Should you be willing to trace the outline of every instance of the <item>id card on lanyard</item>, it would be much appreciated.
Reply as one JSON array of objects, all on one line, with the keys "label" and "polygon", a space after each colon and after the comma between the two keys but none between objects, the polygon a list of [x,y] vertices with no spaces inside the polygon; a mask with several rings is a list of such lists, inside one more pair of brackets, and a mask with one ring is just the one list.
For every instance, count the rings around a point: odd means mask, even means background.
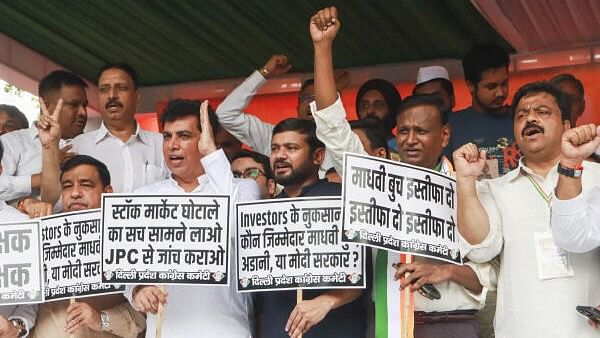
[{"label": "id card on lanyard", "polygon": [[[536,253],[538,276],[540,280],[545,280],[557,278],[565,278],[574,276],[574,271],[570,263],[569,254],[564,250],[557,247],[553,239],[551,231],[534,232],[534,241]],[[551,194],[546,194],[542,187],[530,175],[526,175],[529,180],[539,195],[546,203],[549,213],[551,213]]]}]

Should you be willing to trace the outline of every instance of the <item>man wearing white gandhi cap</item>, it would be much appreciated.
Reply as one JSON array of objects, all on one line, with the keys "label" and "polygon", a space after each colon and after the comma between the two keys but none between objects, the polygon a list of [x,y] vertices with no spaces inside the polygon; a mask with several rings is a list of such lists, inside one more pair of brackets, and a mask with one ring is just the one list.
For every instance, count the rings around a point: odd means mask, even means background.
[{"label": "man wearing white gandhi cap", "polygon": [[442,99],[443,104],[441,109],[447,112],[451,112],[454,107],[455,103],[454,89],[448,73],[447,69],[441,66],[428,66],[419,68],[415,86],[413,90],[413,94],[420,94],[418,95],[426,94],[435,95]]}]

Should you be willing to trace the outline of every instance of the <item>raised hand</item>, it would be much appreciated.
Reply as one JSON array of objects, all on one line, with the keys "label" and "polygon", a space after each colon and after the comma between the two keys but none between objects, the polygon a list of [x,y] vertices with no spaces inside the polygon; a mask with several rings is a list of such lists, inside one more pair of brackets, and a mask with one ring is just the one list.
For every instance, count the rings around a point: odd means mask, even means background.
[{"label": "raised hand", "polygon": [[325,7],[310,18],[310,34],[314,44],[332,44],[340,28],[341,24],[337,16],[337,9],[334,7]]},{"label": "raised hand", "polygon": [[288,63],[288,59],[286,55],[280,54],[275,54],[271,56],[271,57],[263,67],[261,73],[267,78],[273,76],[279,76],[288,73],[291,68],[292,68],[292,64]]},{"label": "raised hand", "polygon": [[585,125],[570,129],[565,132],[562,137],[561,148],[561,161],[568,160],[566,161],[580,162],[589,157],[600,145],[600,126],[592,124]]},{"label": "raised hand", "polygon": [[201,133],[200,138],[198,144],[198,148],[201,155],[205,156],[217,150],[215,143],[214,138],[212,127],[208,115],[208,99],[202,102],[200,109],[200,115],[199,115],[201,126]]},{"label": "raised hand", "polygon": [[482,172],[486,163],[486,152],[483,150],[479,151],[476,145],[472,143],[468,143],[457,149],[453,154],[454,164],[457,178],[471,178],[476,179]]},{"label": "raised hand", "polygon": [[46,105],[43,99],[40,96],[40,105],[42,112],[39,120],[37,125],[39,134],[40,141],[43,147],[47,147],[52,144],[58,144],[61,137],[61,128],[58,122],[60,114],[63,104],[63,100],[60,98],[52,114],[48,112]]}]

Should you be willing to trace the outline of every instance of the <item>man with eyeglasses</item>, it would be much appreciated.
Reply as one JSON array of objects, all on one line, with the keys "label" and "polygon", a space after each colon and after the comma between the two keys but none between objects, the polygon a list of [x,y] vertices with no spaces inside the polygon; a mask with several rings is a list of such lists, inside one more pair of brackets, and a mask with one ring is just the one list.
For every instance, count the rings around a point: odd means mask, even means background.
[{"label": "man with eyeglasses", "polygon": [[231,169],[235,178],[241,178],[252,179],[258,184],[261,196],[261,199],[269,199],[273,197],[277,189],[274,176],[270,164],[270,158],[264,155],[253,151],[242,150],[231,160]]}]

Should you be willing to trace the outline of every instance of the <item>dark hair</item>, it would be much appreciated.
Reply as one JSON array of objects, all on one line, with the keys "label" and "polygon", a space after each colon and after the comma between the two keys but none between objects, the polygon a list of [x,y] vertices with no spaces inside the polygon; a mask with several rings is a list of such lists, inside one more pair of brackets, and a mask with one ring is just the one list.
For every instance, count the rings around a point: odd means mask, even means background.
[{"label": "dark hair", "polygon": [[363,131],[370,142],[373,148],[379,148],[383,147],[386,152],[386,157],[390,156],[389,155],[389,147],[387,141],[386,132],[382,125],[380,120],[375,117],[369,116],[359,120],[354,120],[349,122],[351,129],[359,129]]},{"label": "dark hair", "polygon": [[29,123],[26,116],[16,107],[12,105],[2,104],[0,104],[0,112],[6,112],[10,118],[15,120],[17,125],[17,129],[24,129],[28,128],[29,124]]},{"label": "dark hair", "polygon": [[78,76],[71,72],[63,70],[57,70],[50,73],[40,80],[38,87],[38,96],[44,98],[51,92],[60,91],[63,86],[78,86],[84,89],[88,87],[86,83]]},{"label": "dark hair", "polygon": [[488,70],[506,67],[509,65],[509,56],[507,52],[495,44],[491,43],[486,43],[477,45],[470,49],[463,57],[462,62],[465,79],[474,85],[476,85],[481,81],[481,77],[484,72]]},{"label": "dark hair", "polygon": [[454,98],[455,96],[454,92],[453,83],[447,79],[443,78],[437,78],[419,84],[414,86],[412,93],[414,96],[416,90],[424,85],[429,83],[439,81],[442,86],[443,89],[447,92],[448,96]]},{"label": "dark hair", "polygon": [[396,87],[388,81],[381,79],[371,79],[362,84],[357,93],[355,105],[357,114],[358,114],[362,97],[369,91],[374,90],[381,93],[389,108],[389,117],[382,122],[383,127],[390,131],[394,128],[397,109],[401,101],[401,97]]},{"label": "dark hair", "polygon": [[310,85],[314,85],[314,80],[315,79],[311,78],[303,81],[300,88],[300,92],[302,92],[306,87]]},{"label": "dark hair", "polygon": [[4,147],[1,140],[0,141],[0,161],[2,160],[4,152]]},{"label": "dark hair", "polygon": [[[201,101],[199,100],[174,99],[169,101],[160,119],[161,129],[164,128],[165,123],[169,122],[173,122],[179,119],[189,116],[195,116],[198,122],[197,127],[201,132],[201,124],[199,116]],[[214,136],[216,134],[220,128],[220,125],[218,119],[215,113],[209,105],[208,110],[208,115]]]},{"label": "dark hair", "polygon": [[130,64],[124,63],[108,63],[101,67],[98,73],[97,79],[99,80],[101,75],[106,71],[110,69],[118,69],[123,71],[128,74],[132,81],[134,85],[134,88],[137,89],[138,87],[138,76],[136,70]]},{"label": "dark hair", "polygon": [[64,173],[69,171],[81,165],[90,165],[95,167],[100,177],[101,183],[105,187],[111,184],[111,180],[109,171],[105,164],[98,160],[93,157],[86,155],[75,155],[64,163],[61,168],[60,180],[62,180]]},{"label": "dark hair", "polygon": [[583,97],[585,92],[584,91],[584,87],[581,81],[574,76],[574,75],[566,73],[562,74],[560,74],[550,79],[549,82],[557,85],[562,82],[567,81],[573,82],[577,89],[581,95],[581,97]]},{"label": "dark hair", "polygon": [[272,134],[273,135],[288,131],[292,131],[297,132],[306,136],[306,141],[309,145],[312,152],[313,151],[319,148],[325,148],[324,143],[317,138],[316,133],[316,125],[314,121],[310,120],[303,119],[297,118],[288,118],[279,122],[274,128]]},{"label": "dark hair", "polygon": [[436,107],[440,114],[440,118],[442,125],[448,124],[448,112],[442,109],[443,105],[443,101],[439,96],[431,94],[416,94],[405,98],[400,105],[398,111],[398,116],[408,109],[418,106],[424,105],[428,105]]},{"label": "dark hair", "polygon": [[256,162],[262,165],[267,179],[275,179],[270,163],[269,157],[263,154],[253,151],[246,150],[242,150],[234,155],[231,160],[231,163],[240,158],[251,158]]},{"label": "dark hair", "polygon": [[567,95],[563,92],[554,84],[547,81],[539,81],[526,84],[519,88],[519,89],[514,96],[511,106],[511,112],[514,118],[519,102],[524,98],[535,94],[544,93],[548,94],[554,97],[561,112],[561,121],[570,120],[570,113],[571,109],[570,102]]}]

